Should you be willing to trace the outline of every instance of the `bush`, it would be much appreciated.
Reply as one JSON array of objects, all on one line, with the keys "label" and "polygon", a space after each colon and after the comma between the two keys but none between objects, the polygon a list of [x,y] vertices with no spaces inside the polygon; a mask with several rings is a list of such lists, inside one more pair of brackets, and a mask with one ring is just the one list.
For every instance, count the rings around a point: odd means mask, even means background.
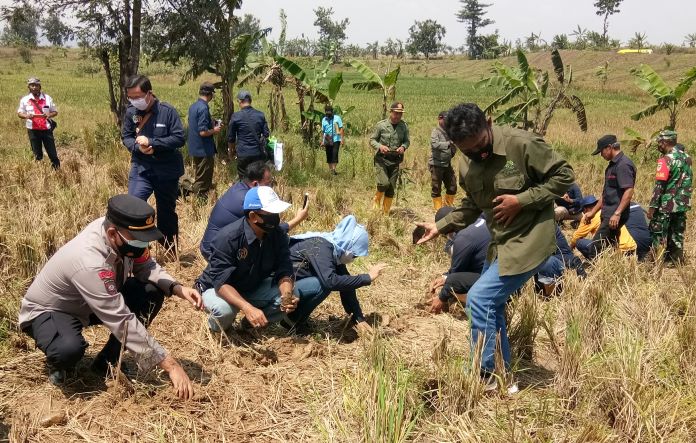
[{"label": "bush", "polygon": [[18,54],[24,63],[28,64],[32,64],[33,60],[32,52],[31,49],[25,46],[20,46],[17,51],[18,51]]}]

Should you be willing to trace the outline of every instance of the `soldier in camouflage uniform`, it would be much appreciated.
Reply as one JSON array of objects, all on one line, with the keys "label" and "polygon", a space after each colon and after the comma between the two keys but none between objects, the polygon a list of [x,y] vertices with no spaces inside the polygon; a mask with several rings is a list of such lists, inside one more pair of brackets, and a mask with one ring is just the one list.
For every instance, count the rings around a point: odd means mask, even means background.
[{"label": "soldier in camouflage uniform", "polygon": [[374,198],[374,206],[377,210],[382,204],[383,212],[388,215],[395,192],[399,175],[399,169],[404,157],[405,150],[409,147],[410,143],[408,126],[402,120],[404,109],[403,103],[395,102],[391,105],[389,118],[382,120],[376,124],[370,140],[370,146],[376,150],[374,160],[377,182],[377,191]]},{"label": "soldier in camouflage uniform", "polygon": [[684,233],[686,225],[686,213],[691,208],[692,177],[691,158],[682,150],[675,148],[677,136],[676,132],[669,130],[665,130],[660,132],[657,138],[658,150],[664,155],[658,159],[655,187],[648,211],[653,248],[657,248],[664,245],[666,249],[664,257],[665,261],[674,263],[683,261],[683,249]]}]

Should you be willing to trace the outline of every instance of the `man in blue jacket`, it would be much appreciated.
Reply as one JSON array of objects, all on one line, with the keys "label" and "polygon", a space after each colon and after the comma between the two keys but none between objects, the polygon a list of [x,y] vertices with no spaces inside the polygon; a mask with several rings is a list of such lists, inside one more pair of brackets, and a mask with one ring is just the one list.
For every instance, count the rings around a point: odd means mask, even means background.
[{"label": "man in blue jacket", "polygon": [[213,136],[221,131],[221,125],[214,125],[210,113],[208,103],[213,100],[215,89],[211,82],[203,82],[199,89],[199,99],[188,108],[188,151],[194,162],[195,176],[193,186],[193,191],[199,197],[205,197],[212,186],[216,150]]},{"label": "man in blue jacket", "polygon": [[176,202],[178,194],[178,181],[184,170],[183,159],[180,150],[185,141],[183,125],[175,108],[168,104],[160,101],[153,93],[150,79],[141,75],[136,75],[126,80],[126,93],[131,106],[127,108],[122,128],[122,142],[131,153],[131,165],[128,184],[128,194],[146,201],[154,191],[158,226],[164,236],[162,243],[173,252],[176,247],[176,238],[178,234],[178,217],[176,213]]},{"label": "man in blue jacket", "polygon": [[227,133],[229,156],[237,159],[237,168],[240,180],[244,178],[246,174],[246,169],[249,164],[255,161],[261,160],[265,161],[269,159],[266,152],[266,145],[270,132],[264,114],[251,106],[252,100],[251,95],[248,91],[240,90],[237,97],[240,109],[232,115]]}]

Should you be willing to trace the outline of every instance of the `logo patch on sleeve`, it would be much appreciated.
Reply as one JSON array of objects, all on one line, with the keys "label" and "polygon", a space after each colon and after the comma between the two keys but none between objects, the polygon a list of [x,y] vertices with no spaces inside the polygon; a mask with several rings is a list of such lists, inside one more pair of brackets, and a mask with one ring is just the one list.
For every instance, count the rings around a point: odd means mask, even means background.
[{"label": "logo patch on sleeve", "polygon": [[103,270],[98,273],[99,278],[101,279],[104,284],[106,290],[110,295],[114,295],[118,292],[115,281],[115,272],[108,270]]},{"label": "logo patch on sleeve", "polygon": [[667,160],[664,158],[660,158],[657,163],[656,180],[659,181],[667,181],[669,177],[669,168]]}]

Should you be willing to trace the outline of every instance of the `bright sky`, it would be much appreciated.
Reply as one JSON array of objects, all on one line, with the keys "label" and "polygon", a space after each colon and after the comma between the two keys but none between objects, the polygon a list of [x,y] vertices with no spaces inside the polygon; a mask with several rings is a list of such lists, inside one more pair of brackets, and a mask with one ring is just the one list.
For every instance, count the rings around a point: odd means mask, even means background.
[{"label": "bright sky", "polygon": [[[407,40],[408,28],[417,20],[434,19],[446,28],[445,42],[455,48],[464,44],[466,37],[465,25],[457,21],[455,14],[461,8],[459,0],[346,0],[342,1],[316,0],[244,0],[242,12],[256,15],[264,26],[274,27],[271,38],[277,39],[280,30],[279,9],[284,8],[288,17],[288,37],[295,37],[303,33],[308,37],[316,37],[317,33],[313,23],[315,16],[313,12],[318,6],[333,7],[336,19],[350,18],[350,24],[347,30],[348,42],[362,45],[377,40],[381,43],[389,37]],[[602,17],[595,15],[594,0],[483,0],[487,3],[492,3],[487,16],[497,22],[484,29],[484,33],[493,33],[497,28],[503,38],[513,41],[535,32],[550,43],[554,35],[563,33],[570,34],[578,25],[602,33]],[[686,34],[696,33],[696,0],[662,0],[658,2],[643,0],[624,0],[620,7],[620,12],[609,18],[609,33],[612,38],[619,38],[625,45],[635,32],[646,33],[648,41],[652,44],[671,43],[682,44]]]},{"label": "bright sky", "polygon": [[[319,6],[334,7],[336,20],[350,18],[347,34],[348,42],[363,45],[376,40],[382,43],[389,37],[407,40],[408,28],[417,20],[434,19],[446,28],[445,43],[456,48],[465,43],[466,33],[464,24],[456,21],[455,14],[461,6],[458,0],[243,0],[242,13],[251,13],[260,19],[262,25],[274,28],[271,38],[277,39],[280,30],[279,11],[282,7],[288,16],[288,37],[297,37],[302,34],[311,38],[317,38],[317,28],[312,25],[315,18],[313,10]],[[594,0],[483,0],[493,5],[488,10],[488,17],[495,20],[495,24],[483,29],[485,33],[493,33],[497,28],[503,38],[513,41],[535,32],[550,43],[555,34],[565,33],[569,35],[579,25],[590,30],[602,32],[602,17],[595,15]],[[625,46],[635,32],[645,33],[650,44],[672,43],[683,44],[685,34],[696,33],[696,0],[662,0],[658,2],[645,0],[624,0],[620,7],[621,12],[609,18],[609,30],[611,38],[619,38]],[[0,0],[0,6],[10,5],[13,0]]]}]

